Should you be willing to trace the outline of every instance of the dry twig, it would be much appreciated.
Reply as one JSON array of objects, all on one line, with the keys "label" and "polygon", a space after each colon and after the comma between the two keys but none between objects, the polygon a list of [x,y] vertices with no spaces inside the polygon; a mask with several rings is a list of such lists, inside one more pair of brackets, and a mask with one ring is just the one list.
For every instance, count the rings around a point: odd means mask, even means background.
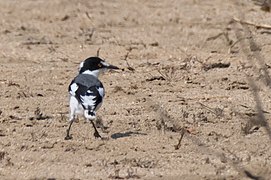
[{"label": "dry twig", "polygon": [[[263,77],[266,84],[270,89],[271,87],[271,78],[265,64],[266,64],[265,61],[264,57],[260,54],[259,47],[255,41],[249,28],[248,29],[248,25],[251,25],[258,26],[252,23],[242,20],[235,18],[233,18],[235,21],[241,24],[244,31],[244,36],[247,37],[251,37],[247,40],[249,40],[248,45],[243,42],[242,41],[241,48],[243,52],[247,57],[247,60],[254,66],[256,66],[252,63],[258,63],[263,73]],[[249,79],[248,80],[248,81],[252,91],[256,105],[255,109],[256,109],[258,117],[258,120],[261,121],[261,125],[265,128],[271,143],[271,129],[269,124],[267,121],[263,112],[262,102],[259,95],[258,88],[255,82],[255,80]],[[243,38],[241,33],[237,30],[235,30],[236,37],[240,39]],[[262,28],[266,28],[271,29],[271,26],[260,26]],[[254,62],[253,61],[253,57],[258,61]],[[243,16],[245,15],[241,14],[240,15],[243,19],[244,18]],[[256,72],[258,72],[258,69],[255,69]],[[245,48],[248,46],[250,48]],[[252,52],[252,57],[251,55]]]},{"label": "dry twig", "polygon": [[131,46],[130,48],[128,48],[127,52],[124,58],[124,60],[126,63],[128,67],[127,69],[133,72],[136,70],[134,68],[129,65],[131,64],[129,64],[127,59],[129,55],[132,50]]},{"label": "dry twig", "polygon": [[99,47],[96,54],[97,56],[98,58],[100,53],[101,48]]},{"label": "dry twig", "polygon": [[175,150],[178,150],[180,148],[181,144],[181,142],[185,133],[187,132],[185,128],[182,128],[180,134],[182,135],[180,137],[177,145],[175,145]]},{"label": "dry twig", "polygon": [[240,18],[233,17],[233,19],[236,23],[237,22],[241,24],[244,24],[253,26],[257,28],[270,29],[271,29],[271,25],[261,24],[257,24],[252,22],[239,19]]},{"label": "dry twig", "polygon": [[225,32],[218,33],[217,35],[207,38],[206,41],[214,40],[220,37],[220,36],[224,36],[226,40],[228,45],[230,45],[234,42],[231,40],[230,39],[227,31],[223,31]]},{"label": "dry twig", "polygon": [[204,105],[204,104],[199,102],[200,105],[208,110],[214,114],[218,117],[222,117],[223,115],[223,109],[219,108],[213,108],[206,106],[208,105]]}]

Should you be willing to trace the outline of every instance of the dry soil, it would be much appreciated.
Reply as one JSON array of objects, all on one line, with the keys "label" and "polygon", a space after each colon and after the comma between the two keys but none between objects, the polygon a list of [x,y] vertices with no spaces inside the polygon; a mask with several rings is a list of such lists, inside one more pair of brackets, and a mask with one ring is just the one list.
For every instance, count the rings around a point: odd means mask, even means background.
[{"label": "dry soil", "polygon": [[[167,179],[244,179],[271,178],[271,143],[269,125],[270,125],[271,95],[268,83],[271,64],[271,30],[262,25],[271,25],[271,14],[261,10],[259,4],[254,1],[196,0],[89,0],[66,1],[62,0],[47,1],[43,0],[0,0],[0,168],[0,179]],[[106,96],[102,108],[98,111],[100,124],[104,125],[106,129],[98,128],[105,140],[94,139],[92,125],[81,117],[72,127],[72,140],[64,140],[66,130],[68,126],[68,86],[73,77],[77,74],[79,63],[88,57],[97,55],[98,49],[100,58],[123,69],[117,72],[108,72],[100,78],[106,89]],[[185,132],[179,148],[176,147],[182,132]],[[238,23],[238,19],[252,24]]]}]

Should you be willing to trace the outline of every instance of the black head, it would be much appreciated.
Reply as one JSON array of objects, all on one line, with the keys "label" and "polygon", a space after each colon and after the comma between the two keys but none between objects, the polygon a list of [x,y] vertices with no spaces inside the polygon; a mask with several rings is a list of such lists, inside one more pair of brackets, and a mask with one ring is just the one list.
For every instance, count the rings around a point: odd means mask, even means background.
[{"label": "black head", "polygon": [[89,57],[80,64],[80,68],[79,73],[82,73],[88,70],[91,71],[96,71],[108,69],[119,69],[118,67],[111,65],[105,62],[105,61],[98,57]]}]

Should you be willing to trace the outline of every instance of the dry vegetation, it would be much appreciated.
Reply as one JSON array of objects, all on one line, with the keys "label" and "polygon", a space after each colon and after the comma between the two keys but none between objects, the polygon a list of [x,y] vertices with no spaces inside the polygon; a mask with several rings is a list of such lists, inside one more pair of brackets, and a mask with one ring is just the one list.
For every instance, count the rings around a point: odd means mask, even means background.
[{"label": "dry vegetation", "polygon": [[[270,58],[271,44],[270,1],[248,0],[240,1],[207,0],[139,1],[65,1],[61,0],[49,1],[27,1],[0,1],[0,83],[0,179],[271,179],[271,164],[270,95],[271,81],[270,74],[271,62]],[[106,89],[106,100],[99,112],[99,118],[96,123],[107,140],[94,139],[91,125],[82,118],[75,123],[72,131],[73,139],[68,141],[64,140],[65,132],[68,125],[68,84],[77,72],[78,65],[84,58],[96,55],[104,58],[109,62],[123,68],[121,72],[110,72],[101,77]]]}]

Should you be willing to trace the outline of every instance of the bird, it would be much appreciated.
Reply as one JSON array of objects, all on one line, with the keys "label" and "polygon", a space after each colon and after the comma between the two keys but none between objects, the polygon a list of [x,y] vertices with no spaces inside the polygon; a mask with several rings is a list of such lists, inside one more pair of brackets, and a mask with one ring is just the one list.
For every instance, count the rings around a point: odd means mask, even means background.
[{"label": "bird", "polygon": [[102,83],[99,79],[99,75],[106,71],[111,69],[115,70],[119,69],[118,67],[107,63],[106,61],[98,57],[89,57],[80,63],[78,75],[72,80],[68,88],[69,93],[70,97],[69,103],[70,111],[69,125],[66,131],[66,135],[65,140],[73,139],[70,133],[71,127],[78,115],[82,115],[89,121],[90,121],[94,129],[94,138],[102,138],[97,130],[93,121],[96,119],[96,112],[101,106],[103,102],[103,98],[105,97],[105,91],[104,87]]}]

